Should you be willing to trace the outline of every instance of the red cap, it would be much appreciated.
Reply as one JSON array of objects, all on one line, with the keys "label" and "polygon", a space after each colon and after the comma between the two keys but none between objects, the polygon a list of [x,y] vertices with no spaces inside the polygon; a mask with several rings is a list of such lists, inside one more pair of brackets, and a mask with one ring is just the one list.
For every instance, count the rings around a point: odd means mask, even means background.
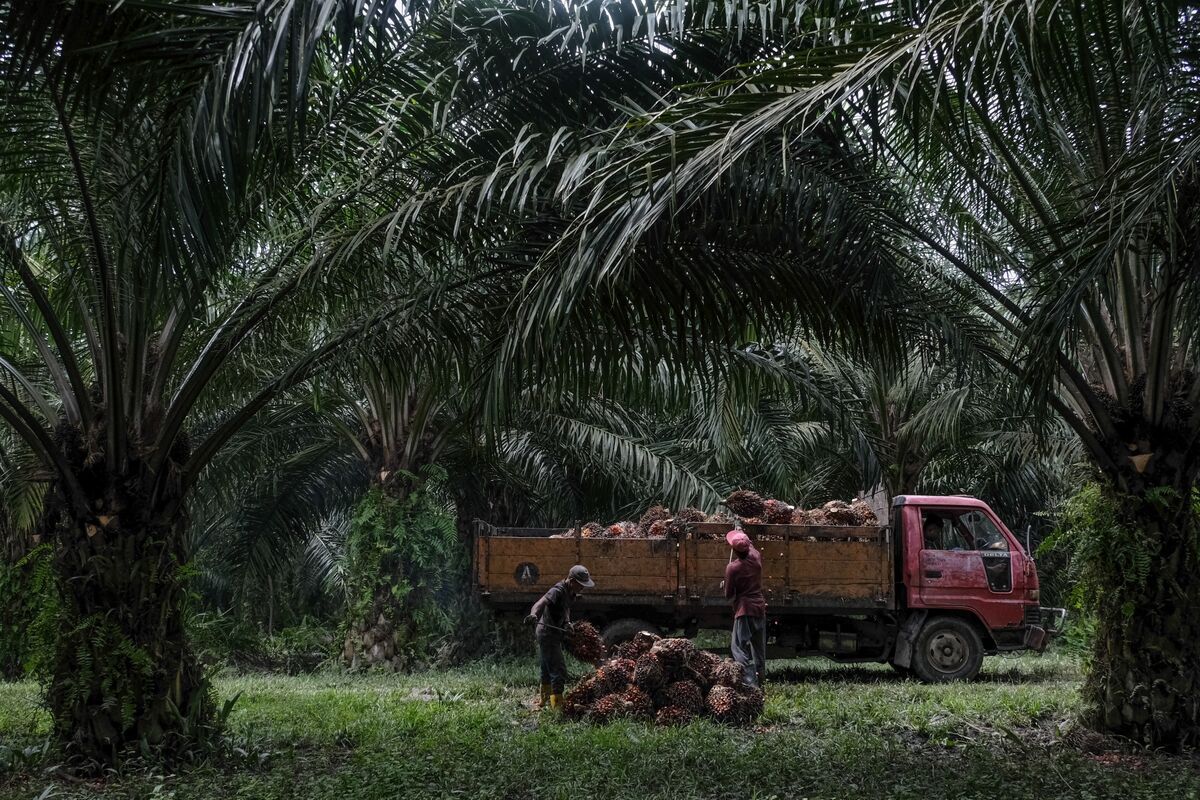
[{"label": "red cap", "polygon": [[739,553],[748,553],[751,546],[751,541],[747,535],[742,531],[738,530],[731,530],[726,535],[726,541],[733,550]]}]

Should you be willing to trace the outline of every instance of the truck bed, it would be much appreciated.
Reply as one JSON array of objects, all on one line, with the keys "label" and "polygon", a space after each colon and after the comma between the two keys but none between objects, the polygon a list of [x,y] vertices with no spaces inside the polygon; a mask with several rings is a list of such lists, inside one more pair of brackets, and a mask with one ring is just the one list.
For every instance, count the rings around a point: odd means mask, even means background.
[{"label": "truck bed", "polygon": [[[475,572],[478,589],[486,601],[498,609],[524,610],[577,563],[588,567],[597,585],[582,597],[584,611],[611,606],[635,606],[680,619],[725,618],[729,609],[721,584],[731,551],[722,539],[729,526],[723,523],[695,523],[689,539],[642,539],[548,538],[563,529],[486,528],[476,537]],[[888,529],[880,527],[825,527],[794,525],[744,525],[744,530],[763,554],[764,586],[770,614],[895,609],[892,550]]]}]

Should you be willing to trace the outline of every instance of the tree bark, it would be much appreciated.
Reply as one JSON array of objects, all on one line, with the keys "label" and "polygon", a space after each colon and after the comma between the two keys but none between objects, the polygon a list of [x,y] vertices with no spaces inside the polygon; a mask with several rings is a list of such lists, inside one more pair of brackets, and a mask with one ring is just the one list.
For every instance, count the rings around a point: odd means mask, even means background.
[{"label": "tree bark", "polygon": [[55,543],[54,564],[63,606],[62,625],[57,639],[48,690],[54,736],[65,746],[69,758],[82,765],[116,764],[125,754],[147,749],[168,759],[193,755],[216,730],[213,720],[213,694],[188,645],[184,623],[184,519],[168,519],[159,509],[173,505],[167,497],[152,505],[144,486],[151,484],[136,477],[102,475],[93,468],[88,477],[92,514],[83,517],[68,512],[66,503],[51,503],[41,531]]},{"label": "tree bark", "polygon": [[1146,489],[1139,495],[1125,497],[1130,534],[1145,544],[1145,580],[1135,585],[1127,581],[1100,605],[1094,663],[1084,688],[1092,725],[1101,730],[1125,737],[1150,747],[1174,750],[1200,745],[1200,533],[1192,492]]}]

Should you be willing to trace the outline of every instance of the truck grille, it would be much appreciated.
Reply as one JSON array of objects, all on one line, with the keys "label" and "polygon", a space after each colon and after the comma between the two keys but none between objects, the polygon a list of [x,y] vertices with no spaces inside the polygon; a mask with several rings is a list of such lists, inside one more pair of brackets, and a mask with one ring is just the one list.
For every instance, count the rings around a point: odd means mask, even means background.
[{"label": "truck grille", "polygon": [[1036,605],[1026,605],[1024,611],[1024,624],[1027,626],[1042,624],[1042,615],[1040,607]]}]

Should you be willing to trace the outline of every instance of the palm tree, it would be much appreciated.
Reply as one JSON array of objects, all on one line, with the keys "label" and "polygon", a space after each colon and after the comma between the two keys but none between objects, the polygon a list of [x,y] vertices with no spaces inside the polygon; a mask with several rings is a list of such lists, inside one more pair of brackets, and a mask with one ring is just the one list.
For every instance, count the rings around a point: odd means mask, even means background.
[{"label": "palm tree", "polygon": [[263,11],[252,1],[207,7],[159,3],[10,2],[3,6],[0,58],[4,87],[0,110],[0,288],[16,335],[6,337],[0,357],[0,417],[51,478],[38,533],[52,543],[63,606],[48,692],[54,736],[77,758],[106,763],[137,743],[181,754],[211,729],[212,696],[183,632],[188,499],[214,458],[264,408],[307,379],[398,306],[373,290],[367,250],[352,264],[339,246],[372,168],[362,160],[371,143],[345,134],[380,106],[380,98],[419,92],[425,84],[396,57],[420,11],[388,2],[295,1]]},{"label": "palm tree", "polygon": [[[597,167],[586,175],[573,168],[558,195],[577,203],[563,238],[542,261],[570,252],[576,276],[630,274],[647,242],[683,238],[698,225],[691,208],[713,217],[712,187],[723,187],[730,203],[761,197],[761,184],[803,171],[810,177],[805,194],[860,255],[874,251],[874,259],[837,263],[837,273],[888,275],[896,294],[874,299],[925,305],[928,289],[968,300],[991,329],[991,359],[1077,437],[1089,461],[1117,496],[1119,540],[1147,567],[1131,575],[1102,562],[1094,599],[1102,622],[1087,692],[1093,724],[1152,745],[1177,746],[1200,740],[1200,631],[1196,616],[1178,611],[1200,606],[1198,523],[1193,499],[1200,476],[1200,382],[1197,378],[1197,215],[1200,85],[1194,73],[1200,19],[1187,4],[1115,0],[1097,3],[1022,3],[983,0],[945,5],[890,3],[854,9],[768,3],[749,13],[749,26],[792,32],[778,53],[721,82],[664,103],[571,157]],[[547,153],[536,151],[479,179],[481,184],[535,182],[530,166]],[[573,289],[563,283],[552,302],[568,307]]]}]

